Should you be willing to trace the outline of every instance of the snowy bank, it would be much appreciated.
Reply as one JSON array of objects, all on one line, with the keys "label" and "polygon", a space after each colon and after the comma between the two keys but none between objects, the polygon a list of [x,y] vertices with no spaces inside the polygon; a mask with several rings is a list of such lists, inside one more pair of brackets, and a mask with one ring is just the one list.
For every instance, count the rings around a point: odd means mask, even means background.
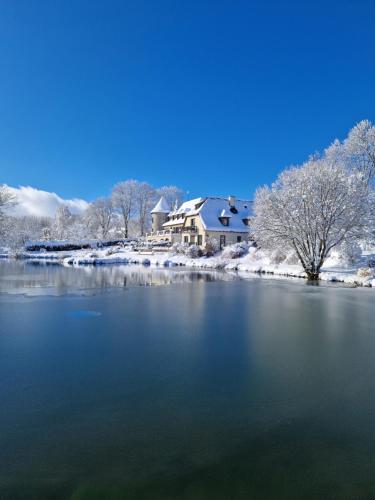
[{"label": "snowy bank", "polygon": [[[94,250],[76,250],[68,252],[25,252],[18,254],[17,258],[48,262],[57,262],[66,266],[104,265],[127,264],[136,264],[167,267],[181,266],[211,270],[237,271],[243,273],[253,273],[298,278],[307,278],[301,266],[292,259],[279,260],[274,254],[250,247],[243,256],[231,258],[232,252],[227,248],[211,257],[203,256],[192,257],[172,250],[164,250],[160,251],[152,250],[135,251],[130,248],[115,247]],[[368,263],[375,259],[375,252],[368,251],[362,253],[355,263],[350,265],[343,263],[339,255],[333,253],[324,266],[321,273],[321,280],[325,281],[346,283],[355,286],[375,287],[375,269],[368,267]]]}]

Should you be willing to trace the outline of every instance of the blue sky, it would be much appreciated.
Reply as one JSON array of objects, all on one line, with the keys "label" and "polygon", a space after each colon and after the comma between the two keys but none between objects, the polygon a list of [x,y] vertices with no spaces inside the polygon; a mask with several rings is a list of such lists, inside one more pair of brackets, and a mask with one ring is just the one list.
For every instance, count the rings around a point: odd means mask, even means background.
[{"label": "blue sky", "polygon": [[108,194],[113,183],[129,178],[145,180],[155,185],[177,184],[194,195],[234,193],[242,197],[251,196],[257,185],[271,182],[283,167],[303,161],[309,154],[326,146],[336,137],[342,138],[355,123],[365,117],[375,122],[375,3],[371,0],[311,2],[172,0],[101,0],[18,0],[1,2],[0,31],[0,181],[13,186],[28,185],[55,192],[64,197],[82,197],[90,200]]}]

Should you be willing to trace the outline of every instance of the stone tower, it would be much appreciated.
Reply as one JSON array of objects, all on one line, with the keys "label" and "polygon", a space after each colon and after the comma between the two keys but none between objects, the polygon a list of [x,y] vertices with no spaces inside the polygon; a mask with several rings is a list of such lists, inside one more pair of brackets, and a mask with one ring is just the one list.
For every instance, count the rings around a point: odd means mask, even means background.
[{"label": "stone tower", "polygon": [[167,221],[167,217],[170,211],[170,208],[166,199],[162,196],[156,205],[151,211],[152,219],[152,231],[154,232],[159,231],[163,229],[163,224]]}]

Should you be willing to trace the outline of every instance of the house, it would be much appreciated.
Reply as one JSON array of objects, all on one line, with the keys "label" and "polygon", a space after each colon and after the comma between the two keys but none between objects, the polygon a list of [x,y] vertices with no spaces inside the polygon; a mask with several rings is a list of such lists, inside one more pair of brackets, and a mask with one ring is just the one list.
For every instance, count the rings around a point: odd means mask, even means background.
[{"label": "house", "polygon": [[193,199],[185,202],[171,211],[167,201],[162,197],[151,211],[152,219],[152,232],[147,234],[146,238],[148,242],[161,242],[197,244],[199,246],[204,246],[208,239],[214,238],[219,242],[221,247],[248,239],[250,230],[249,223],[252,213],[252,202],[247,200],[237,200],[233,195],[227,198],[211,197]]}]

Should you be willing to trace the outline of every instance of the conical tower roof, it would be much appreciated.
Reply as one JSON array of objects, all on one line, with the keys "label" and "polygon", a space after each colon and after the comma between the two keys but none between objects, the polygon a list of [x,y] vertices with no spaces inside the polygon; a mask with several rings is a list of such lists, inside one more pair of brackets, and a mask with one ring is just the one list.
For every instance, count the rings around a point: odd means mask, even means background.
[{"label": "conical tower roof", "polygon": [[162,196],[156,205],[151,211],[151,213],[168,213],[170,212],[170,208],[168,203],[164,197]]}]

